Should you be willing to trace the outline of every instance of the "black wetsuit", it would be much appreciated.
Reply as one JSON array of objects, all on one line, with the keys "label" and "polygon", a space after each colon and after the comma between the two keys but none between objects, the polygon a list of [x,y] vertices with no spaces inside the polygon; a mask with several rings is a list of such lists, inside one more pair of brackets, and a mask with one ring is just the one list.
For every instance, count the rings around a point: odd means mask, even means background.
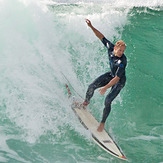
[{"label": "black wetsuit", "polygon": [[100,76],[91,83],[88,88],[86,95],[86,102],[89,102],[92,97],[94,93],[95,89],[102,87],[109,83],[115,76],[117,76],[121,79],[113,86],[112,86],[111,90],[105,99],[105,107],[103,111],[102,123],[106,123],[105,122],[111,110],[111,103],[114,99],[119,93],[124,86],[126,81],[125,69],[127,64],[127,60],[125,55],[123,54],[120,58],[115,56],[114,53],[114,44],[113,44],[108,40],[105,37],[101,40],[108,50],[109,62],[111,71],[108,72]]}]

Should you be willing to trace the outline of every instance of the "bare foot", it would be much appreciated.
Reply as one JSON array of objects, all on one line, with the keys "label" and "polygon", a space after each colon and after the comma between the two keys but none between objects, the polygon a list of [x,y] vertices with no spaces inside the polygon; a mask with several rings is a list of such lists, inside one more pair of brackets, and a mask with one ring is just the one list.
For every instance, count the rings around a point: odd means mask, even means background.
[{"label": "bare foot", "polygon": [[98,132],[102,132],[104,128],[105,123],[100,123],[100,124],[97,129]]},{"label": "bare foot", "polygon": [[83,107],[84,105],[86,107],[89,103],[90,102],[84,101],[83,103]]},{"label": "bare foot", "polygon": [[87,107],[89,103],[85,101],[80,105],[84,108],[82,109],[86,109],[86,107]]},{"label": "bare foot", "polygon": [[76,101],[73,103],[73,107],[81,108],[86,109],[86,107],[87,107],[89,103],[85,101],[83,103]]}]

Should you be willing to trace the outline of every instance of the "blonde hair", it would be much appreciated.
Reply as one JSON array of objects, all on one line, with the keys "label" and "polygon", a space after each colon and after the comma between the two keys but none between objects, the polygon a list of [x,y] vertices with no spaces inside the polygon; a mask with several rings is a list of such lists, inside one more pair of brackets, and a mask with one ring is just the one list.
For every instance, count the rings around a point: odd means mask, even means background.
[{"label": "blonde hair", "polygon": [[121,40],[120,40],[116,42],[115,46],[118,47],[125,46],[126,48],[126,44]]}]

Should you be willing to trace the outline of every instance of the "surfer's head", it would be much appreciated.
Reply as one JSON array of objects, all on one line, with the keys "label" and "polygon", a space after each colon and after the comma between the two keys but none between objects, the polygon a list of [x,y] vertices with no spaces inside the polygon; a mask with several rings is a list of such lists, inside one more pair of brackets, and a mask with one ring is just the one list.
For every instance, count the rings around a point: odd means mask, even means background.
[{"label": "surfer's head", "polygon": [[119,41],[117,41],[114,47],[114,52],[115,56],[120,57],[122,56],[126,48],[126,44],[121,40]]}]

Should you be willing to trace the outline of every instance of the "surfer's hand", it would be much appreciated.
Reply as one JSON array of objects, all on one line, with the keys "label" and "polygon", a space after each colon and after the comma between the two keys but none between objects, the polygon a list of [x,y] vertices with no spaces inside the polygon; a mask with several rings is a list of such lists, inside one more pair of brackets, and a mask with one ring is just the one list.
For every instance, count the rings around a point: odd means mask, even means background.
[{"label": "surfer's hand", "polygon": [[107,89],[104,87],[100,89],[99,90],[100,94],[103,95],[104,95]]},{"label": "surfer's hand", "polygon": [[86,22],[89,27],[93,26],[92,25],[90,20],[86,19],[85,20]]}]

